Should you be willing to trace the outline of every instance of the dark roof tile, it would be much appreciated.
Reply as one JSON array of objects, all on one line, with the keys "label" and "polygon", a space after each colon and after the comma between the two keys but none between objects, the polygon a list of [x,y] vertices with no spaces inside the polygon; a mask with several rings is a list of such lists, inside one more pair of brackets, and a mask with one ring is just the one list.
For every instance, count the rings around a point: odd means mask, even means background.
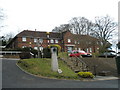
[{"label": "dark roof tile", "polygon": [[[16,36],[19,37],[36,37],[47,38],[47,34],[48,36],[47,32],[37,31],[23,30],[25,31],[23,31]],[[60,39],[61,37],[60,33],[50,32],[49,33],[49,38],[56,38]]]}]

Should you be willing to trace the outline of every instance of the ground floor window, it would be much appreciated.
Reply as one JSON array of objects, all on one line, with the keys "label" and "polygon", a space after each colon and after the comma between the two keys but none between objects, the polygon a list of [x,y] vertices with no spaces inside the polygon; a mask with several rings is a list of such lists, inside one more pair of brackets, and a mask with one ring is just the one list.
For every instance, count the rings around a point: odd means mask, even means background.
[{"label": "ground floor window", "polygon": [[73,47],[67,47],[67,51],[70,52],[73,50]]},{"label": "ground floor window", "polygon": [[27,46],[22,46],[22,48],[25,48]]},{"label": "ground floor window", "polygon": [[37,48],[39,47],[34,47],[35,50],[39,49]]},{"label": "ground floor window", "polygon": [[90,48],[90,52],[92,52],[92,48]]}]

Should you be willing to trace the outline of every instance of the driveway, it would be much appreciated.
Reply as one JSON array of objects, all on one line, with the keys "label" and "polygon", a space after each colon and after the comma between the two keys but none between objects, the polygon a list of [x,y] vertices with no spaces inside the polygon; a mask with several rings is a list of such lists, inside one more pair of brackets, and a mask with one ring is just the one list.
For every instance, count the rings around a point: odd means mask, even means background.
[{"label": "driveway", "polygon": [[5,88],[118,88],[118,80],[112,80],[96,81],[80,81],[68,80],[64,80],[48,79],[37,77],[35,77],[31,75],[29,75],[20,70],[16,65],[17,60],[11,60],[3,59],[2,62],[2,87]]}]

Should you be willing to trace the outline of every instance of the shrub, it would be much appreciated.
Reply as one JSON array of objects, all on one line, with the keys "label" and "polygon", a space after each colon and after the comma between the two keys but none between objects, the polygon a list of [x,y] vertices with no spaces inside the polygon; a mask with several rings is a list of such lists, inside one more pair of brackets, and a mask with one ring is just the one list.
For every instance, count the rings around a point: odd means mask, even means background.
[{"label": "shrub", "polygon": [[83,78],[94,78],[94,75],[90,72],[78,72],[78,76],[82,77]]},{"label": "shrub", "polygon": [[31,56],[29,52],[23,52],[19,55],[20,57],[20,59],[27,59],[31,58]]},{"label": "shrub", "polygon": [[58,51],[61,51],[61,46],[57,44],[52,44],[54,45],[49,45],[48,49],[49,48],[54,47],[57,47]]},{"label": "shrub", "polygon": [[51,53],[50,48],[44,48],[43,51],[44,54],[43,55],[44,58],[51,58]]}]

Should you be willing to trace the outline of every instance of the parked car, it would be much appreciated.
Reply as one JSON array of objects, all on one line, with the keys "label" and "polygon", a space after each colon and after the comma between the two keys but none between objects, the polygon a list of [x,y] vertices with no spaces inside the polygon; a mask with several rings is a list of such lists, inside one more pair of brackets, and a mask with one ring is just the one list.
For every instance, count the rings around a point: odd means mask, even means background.
[{"label": "parked car", "polygon": [[90,53],[88,53],[84,51],[80,50],[74,50],[68,55],[71,57],[77,57],[75,56],[80,57],[80,56],[87,57],[91,57],[93,55]]},{"label": "parked car", "polygon": [[114,52],[104,52],[106,53],[102,53],[102,54],[98,56],[101,57],[106,57],[111,58],[116,57],[116,53]]}]

